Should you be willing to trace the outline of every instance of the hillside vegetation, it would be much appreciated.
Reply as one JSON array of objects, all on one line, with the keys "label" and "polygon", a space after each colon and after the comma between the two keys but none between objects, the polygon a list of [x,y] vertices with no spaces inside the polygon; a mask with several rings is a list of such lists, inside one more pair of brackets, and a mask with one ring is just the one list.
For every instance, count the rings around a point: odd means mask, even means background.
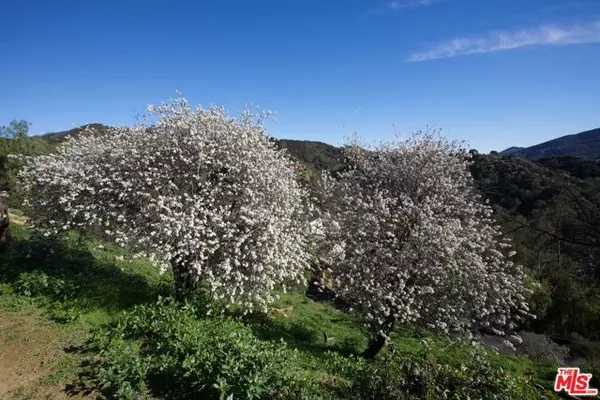
[{"label": "hillside vegetation", "polygon": [[568,135],[526,148],[520,147],[511,147],[499,153],[502,155],[519,155],[527,158],[534,159],[549,157],[576,157],[595,158],[600,157],[600,128],[598,128],[576,134]]},{"label": "hillside vegetation", "polygon": [[[471,169],[479,191],[492,203],[505,236],[511,238],[517,249],[517,261],[524,265],[537,284],[529,304],[538,318],[523,325],[523,341],[515,353],[489,338],[487,347],[445,338],[407,324],[394,331],[388,346],[372,361],[360,357],[371,337],[359,316],[337,301],[319,299],[300,285],[280,295],[267,314],[249,316],[234,308],[221,315],[205,316],[212,299],[203,289],[182,304],[172,301],[175,296],[172,273],[162,274],[146,260],[134,258],[132,252],[104,241],[97,233],[70,230],[64,239],[47,239],[31,228],[12,224],[13,240],[0,252],[0,375],[0,393],[0,397],[29,398],[103,397],[108,398],[175,398],[372,399],[433,399],[444,398],[519,399],[554,398],[552,387],[557,366],[576,365],[597,378],[600,372],[600,233],[600,163],[595,160],[564,156],[534,160],[473,153]],[[347,166],[341,149],[318,142],[281,140],[276,143],[304,166],[298,178],[312,189],[319,170],[336,174]],[[64,139],[68,131],[43,137],[29,137],[23,133],[2,140],[0,185],[11,192],[11,206],[19,208],[22,194],[14,190],[19,160],[8,162],[7,153],[46,154]],[[23,222],[23,215],[14,209],[13,221]],[[489,348],[492,342],[502,353]],[[93,125],[99,133],[105,128]]]},{"label": "hillside vegetation", "polygon": [[19,399],[115,396],[119,398],[199,398],[219,398],[219,393],[235,394],[233,398],[379,399],[420,398],[443,398],[444,392],[489,398],[538,398],[551,387],[556,365],[549,361],[538,363],[517,356],[501,355],[459,342],[451,342],[423,331],[406,329],[396,332],[389,347],[374,364],[358,357],[368,340],[368,334],[357,319],[328,302],[314,302],[300,288],[280,297],[267,316],[244,317],[235,313],[220,317],[200,317],[204,301],[201,296],[181,308],[169,300],[172,288],[170,274],[161,275],[146,261],[127,262],[127,252],[118,247],[74,233],[61,242],[49,244],[26,229],[13,226],[15,242],[0,254],[0,339],[1,347],[0,376],[13,378],[0,381],[0,397],[12,396]]}]

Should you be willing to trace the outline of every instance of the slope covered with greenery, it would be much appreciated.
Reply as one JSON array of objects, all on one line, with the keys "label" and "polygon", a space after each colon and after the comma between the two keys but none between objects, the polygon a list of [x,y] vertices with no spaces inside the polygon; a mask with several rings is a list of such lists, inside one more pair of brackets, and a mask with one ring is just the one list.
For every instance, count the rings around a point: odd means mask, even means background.
[{"label": "slope covered with greenery", "polygon": [[[14,243],[0,254],[0,316],[8,324],[0,332],[0,342],[9,347],[22,349],[20,354],[5,353],[0,369],[4,374],[10,365],[19,374],[29,376],[10,390],[14,398],[112,397],[125,398],[229,398],[249,398],[362,399],[443,398],[455,393],[461,398],[530,399],[549,391],[556,365],[551,362],[538,363],[521,357],[495,354],[462,342],[451,342],[423,331],[407,329],[396,332],[388,349],[373,363],[357,356],[367,343],[367,332],[352,314],[338,310],[330,302],[316,302],[306,297],[301,287],[282,296],[266,316],[244,317],[234,312],[221,316],[206,317],[201,313],[207,299],[199,296],[181,307],[167,299],[173,294],[170,274],[161,275],[144,260],[129,262],[127,251],[94,238],[72,233],[64,240],[50,244],[27,229],[14,226]],[[37,326],[34,338],[15,334],[25,326]],[[30,371],[32,362],[42,363]],[[28,346],[39,354],[29,354]],[[9,393],[0,391],[0,396],[6,397]]]},{"label": "slope covered with greenery", "polygon": [[518,155],[532,159],[562,156],[578,157],[595,158],[600,157],[600,128],[598,128],[576,134],[568,135],[526,148],[518,147],[511,147],[499,153],[503,155]]},{"label": "slope covered with greenery", "polygon": [[[0,253],[0,315],[10,328],[0,332],[0,344],[28,350],[17,333],[24,326],[40,326],[38,334],[54,344],[49,357],[29,357],[29,362],[43,362],[34,377],[0,391],[0,397],[9,392],[21,398],[41,398],[48,390],[60,399],[66,389],[77,396],[98,395],[126,398],[229,398],[294,398],[441,398],[457,393],[460,398],[547,398],[557,366],[568,362],[598,376],[600,353],[600,266],[600,220],[600,168],[597,161],[570,157],[556,157],[531,161],[524,158],[474,154],[471,170],[483,195],[495,206],[504,233],[515,242],[518,259],[540,284],[531,299],[532,311],[539,317],[524,327],[570,347],[569,357],[559,346],[533,334],[519,350],[520,356],[498,354],[461,342],[454,342],[407,326],[394,333],[391,345],[373,362],[358,357],[367,344],[368,335],[356,316],[327,301],[319,303],[307,297],[302,286],[281,297],[267,316],[248,318],[234,311],[224,316],[201,317],[208,298],[199,296],[182,307],[167,299],[173,295],[170,274],[161,275],[144,260],[128,261],[129,251],[102,242],[98,238],[71,232],[66,240],[50,243],[27,229],[13,225],[15,240]],[[346,166],[341,150],[323,143],[282,140],[277,144],[306,166],[302,179],[310,183],[318,170],[338,171]],[[56,135],[53,140],[22,134],[3,139],[2,158],[11,153],[42,154],[50,151],[65,135]],[[11,190],[18,164],[2,164],[0,183],[5,190]],[[13,206],[20,204],[19,193],[10,193]],[[28,373],[31,365],[22,365],[20,374]],[[47,349],[36,349],[42,355]]]},{"label": "slope covered with greenery", "polygon": [[517,247],[518,258],[542,284],[536,294],[534,302],[538,319],[530,323],[536,331],[556,336],[558,340],[572,341],[574,346],[583,341],[581,336],[598,341],[600,324],[600,269],[600,196],[600,183],[598,172],[598,161],[573,158],[547,158],[533,162],[518,157],[476,156],[472,169],[483,193],[496,205],[505,234],[512,238]]}]

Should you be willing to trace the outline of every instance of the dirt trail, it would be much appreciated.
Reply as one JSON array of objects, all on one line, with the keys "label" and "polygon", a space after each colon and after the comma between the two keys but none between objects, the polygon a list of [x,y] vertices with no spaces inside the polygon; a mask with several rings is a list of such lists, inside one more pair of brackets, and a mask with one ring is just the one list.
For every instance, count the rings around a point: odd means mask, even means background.
[{"label": "dirt trail", "polygon": [[63,391],[64,386],[63,382],[53,382],[52,375],[56,369],[68,356],[63,350],[63,335],[57,327],[35,315],[0,309],[0,399],[16,398],[23,399],[63,399],[68,397]]}]

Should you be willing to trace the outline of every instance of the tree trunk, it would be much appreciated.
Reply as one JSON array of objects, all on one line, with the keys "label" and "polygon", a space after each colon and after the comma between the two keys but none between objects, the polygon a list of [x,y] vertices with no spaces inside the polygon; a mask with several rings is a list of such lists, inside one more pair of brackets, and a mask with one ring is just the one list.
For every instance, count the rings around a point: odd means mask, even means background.
[{"label": "tree trunk", "polygon": [[376,357],[376,356],[387,343],[387,337],[381,332],[384,332],[389,335],[389,334],[393,329],[396,319],[390,315],[385,321],[381,329],[373,339],[372,339],[367,348],[362,354],[362,357],[368,359],[372,359]]},{"label": "tree trunk", "polygon": [[381,350],[385,346],[387,341],[386,337],[379,333],[372,339],[367,348],[362,354],[362,357],[369,359],[373,359]]},{"label": "tree trunk", "polygon": [[193,276],[189,271],[188,264],[184,261],[178,261],[180,262],[171,261],[173,272],[174,282],[175,296],[175,300],[180,303],[184,301],[187,294],[197,286],[193,278]]}]

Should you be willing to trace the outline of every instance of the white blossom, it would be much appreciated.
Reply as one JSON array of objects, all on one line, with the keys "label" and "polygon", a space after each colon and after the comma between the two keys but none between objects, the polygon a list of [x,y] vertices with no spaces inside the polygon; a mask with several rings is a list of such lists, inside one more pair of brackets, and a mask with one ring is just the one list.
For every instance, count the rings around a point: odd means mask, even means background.
[{"label": "white blossom", "polygon": [[319,247],[332,272],[326,272],[329,287],[348,301],[376,327],[392,318],[403,324],[417,324],[448,334],[466,334],[478,326],[490,326],[499,333],[510,329],[512,322],[528,317],[523,268],[508,260],[510,245],[503,240],[491,209],[474,190],[473,179],[469,172],[469,154],[456,143],[447,140],[434,133],[419,132],[405,141],[385,142],[373,149],[367,149],[355,141],[344,149],[352,167],[337,179],[324,175],[321,184],[321,202],[328,211],[324,216],[327,239]]}]

